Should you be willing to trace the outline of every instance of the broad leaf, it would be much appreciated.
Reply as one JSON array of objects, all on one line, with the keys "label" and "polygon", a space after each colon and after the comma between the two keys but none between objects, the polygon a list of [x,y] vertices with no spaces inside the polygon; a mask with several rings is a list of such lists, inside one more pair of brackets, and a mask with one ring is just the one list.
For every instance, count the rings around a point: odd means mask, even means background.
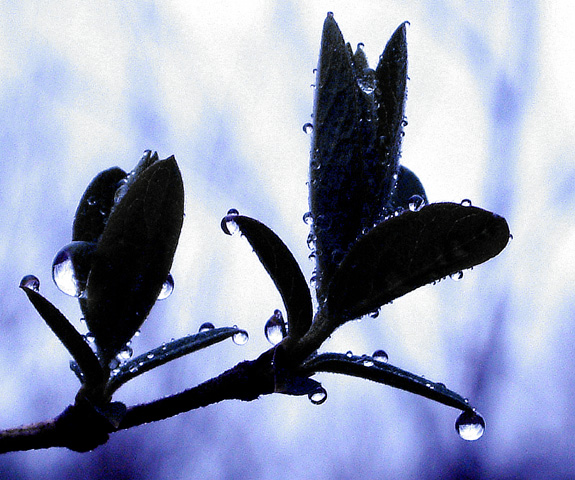
[{"label": "broad leaf", "polygon": [[184,203],[182,177],[173,156],[167,159],[155,162],[137,176],[120,201],[114,207],[98,243],[87,284],[84,314],[89,328],[94,337],[103,361],[108,363],[140,327],[155,302],[170,271],[182,224]]},{"label": "broad leaf", "polygon": [[346,257],[337,271],[329,288],[328,302],[329,322],[335,325],[368,314],[383,305],[417,288],[462,270],[478,265],[495,256],[508,244],[509,228],[504,218],[479,208],[451,203],[438,203],[427,206],[416,212],[408,211],[379,225],[357,242]]}]

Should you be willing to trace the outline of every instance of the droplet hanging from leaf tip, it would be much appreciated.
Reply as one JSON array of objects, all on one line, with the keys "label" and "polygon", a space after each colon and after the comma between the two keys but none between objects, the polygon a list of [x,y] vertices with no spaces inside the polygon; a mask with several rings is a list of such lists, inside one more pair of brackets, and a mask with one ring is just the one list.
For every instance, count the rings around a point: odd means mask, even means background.
[{"label": "droplet hanging from leaf tip", "polygon": [[308,394],[308,397],[311,403],[315,405],[320,405],[324,403],[327,399],[327,392],[323,387],[319,387],[318,389]]},{"label": "droplet hanging from leaf tip", "polygon": [[264,328],[264,332],[267,340],[273,345],[276,345],[281,342],[286,335],[286,326],[281,311],[276,309],[271,317],[267,321]]},{"label": "droplet hanging from leaf tip", "polygon": [[474,410],[465,411],[457,418],[455,425],[456,430],[462,439],[469,441],[473,441],[481,438],[485,430],[485,421],[481,415]]},{"label": "droplet hanging from leaf tip", "polygon": [[36,276],[32,275],[27,275],[22,278],[22,279],[20,283],[20,287],[23,288],[29,288],[37,292],[39,291],[40,283],[39,279]]},{"label": "droplet hanging from leaf tip", "polygon": [[233,209],[228,210],[227,214],[222,220],[221,224],[221,228],[224,233],[228,235],[233,235],[239,231],[239,227],[237,223],[233,218],[239,216],[239,213],[237,209],[231,208]]}]

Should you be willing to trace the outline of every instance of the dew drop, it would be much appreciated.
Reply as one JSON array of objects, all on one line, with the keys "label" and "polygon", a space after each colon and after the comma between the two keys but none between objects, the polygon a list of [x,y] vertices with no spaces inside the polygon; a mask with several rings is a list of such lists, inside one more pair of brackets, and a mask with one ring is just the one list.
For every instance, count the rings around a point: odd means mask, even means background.
[{"label": "dew drop", "polygon": [[55,256],[52,267],[52,277],[57,287],[65,294],[76,297],[80,297],[85,291],[87,279],[91,264],[92,255],[95,249],[95,243],[79,241],[74,241],[62,248]]},{"label": "dew drop", "polygon": [[458,281],[462,279],[464,275],[463,271],[460,271],[450,274],[450,278],[455,281]]},{"label": "dew drop", "polygon": [[150,359],[150,360],[154,358],[154,354],[152,353],[148,353],[146,357],[148,358],[146,359]]},{"label": "dew drop", "polygon": [[37,292],[39,291],[40,282],[38,278],[36,276],[32,275],[27,275],[22,278],[22,279],[20,283],[20,287],[23,288],[28,288]]},{"label": "dew drop", "polygon": [[351,350],[346,352],[346,357],[351,358],[353,356],[353,352]]},{"label": "dew drop", "polygon": [[221,225],[222,231],[228,235],[233,235],[239,231],[239,227],[237,223],[233,218],[239,215],[238,209],[232,208],[227,212],[226,216],[222,220]]},{"label": "dew drop", "polygon": [[303,215],[303,222],[307,225],[312,225],[313,223],[313,214],[309,211]]},{"label": "dew drop", "polygon": [[378,349],[372,354],[372,356],[375,360],[380,362],[387,363],[388,361],[388,355],[384,350]]},{"label": "dew drop", "polygon": [[464,199],[459,203],[463,206],[467,207],[472,206],[472,203],[470,199]]},{"label": "dew drop", "polygon": [[424,206],[425,202],[423,198],[419,195],[414,195],[408,199],[408,206],[409,210],[414,212],[419,210]]},{"label": "dew drop", "polygon": [[210,322],[205,322],[201,324],[199,328],[199,333],[201,333],[213,330],[216,327]]},{"label": "dew drop", "polygon": [[370,367],[374,366],[374,362],[372,358],[368,357],[366,357],[362,360],[362,364],[366,367]]},{"label": "dew drop", "polygon": [[379,308],[370,313],[369,314],[370,317],[375,319],[376,318],[379,316],[380,312]]},{"label": "dew drop", "polygon": [[364,43],[361,42],[357,44],[357,49],[363,49],[364,47]]},{"label": "dew drop", "polygon": [[130,359],[133,354],[133,351],[131,347],[127,346],[125,346],[116,356],[116,358],[120,364],[121,364]]},{"label": "dew drop", "polygon": [[456,430],[462,439],[469,441],[473,441],[479,439],[484,434],[485,428],[485,422],[482,416],[474,410],[470,411],[466,411],[461,414],[456,421],[455,426]]},{"label": "dew drop", "polygon": [[266,338],[272,345],[276,345],[282,341],[287,334],[285,322],[282,314],[280,310],[275,310],[273,315],[269,318],[264,327],[264,331]]},{"label": "dew drop", "polygon": [[90,331],[83,336],[85,341],[89,344],[93,344],[95,341],[95,336]]},{"label": "dew drop", "polygon": [[316,391],[309,393],[308,397],[311,402],[312,403],[316,405],[320,405],[324,403],[327,399],[327,394],[326,390],[322,387],[319,387]]},{"label": "dew drop", "polygon": [[305,123],[302,128],[304,132],[304,133],[309,134],[313,133],[314,128],[312,123],[308,123]]},{"label": "dew drop", "polygon": [[310,233],[307,238],[307,245],[310,250],[313,250],[315,247],[316,242],[316,238],[315,234],[311,233]]},{"label": "dew drop", "polygon": [[158,300],[162,300],[168,298],[172,293],[174,289],[174,281],[173,277],[170,272],[165,282],[163,284],[160,292],[157,298]]},{"label": "dew drop", "polygon": [[246,330],[239,330],[232,336],[232,340],[235,344],[239,345],[243,345],[246,344],[249,339],[249,336]]}]

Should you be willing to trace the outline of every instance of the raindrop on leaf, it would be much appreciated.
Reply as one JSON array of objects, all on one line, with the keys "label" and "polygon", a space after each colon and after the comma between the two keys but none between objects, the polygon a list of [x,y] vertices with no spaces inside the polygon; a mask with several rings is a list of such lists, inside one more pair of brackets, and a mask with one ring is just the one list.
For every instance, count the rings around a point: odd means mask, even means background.
[{"label": "raindrop on leaf", "polygon": [[173,277],[170,272],[165,282],[163,284],[160,292],[157,298],[158,300],[162,300],[168,298],[172,293],[174,289],[174,281]]},{"label": "raindrop on leaf", "polygon": [[65,294],[76,297],[80,297],[85,291],[87,279],[91,264],[92,257],[96,244],[94,243],[79,241],[74,241],[62,248],[55,256],[52,267],[52,277],[57,287]]},{"label": "raindrop on leaf", "polygon": [[466,411],[461,414],[456,421],[455,426],[456,430],[462,439],[469,441],[473,441],[479,439],[484,434],[485,428],[485,422],[482,416],[474,410],[472,411]]},{"label": "raindrop on leaf", "polygon": [[308,122],[303,125],[303,129],[304,133],[309,134],[311,134],[312,133],[314,129],[313,124]]},{"label": "raindrop on leaf", "polygon": [[458,281],[462,279],[464,275],[463,272],[464,271],[460,271],[450,274],[450,278],[455,281]]},{"label": "raindrop on leaf", "polygon": [[30,288],[31,289],[37,292],[39,291],[40,282],[38,278],[36,276],[32,275],[27,275],[22,278],[22,279],[20,283],[20,287]]},{"label": "raindrop on leaf", "polygon": [[378,349],[372,354],[372,356],[375,360],[380,362],[387,363],[388,361],[388,355],[384,350]]},{"label": "raindrop on leaf", "polygon": [[303,215],[303,220],[306,225],[310,225],[313,224],[313,214],[309,211]]},{"label": "raindrop on leaf", "polygon": [[470,199],[464,199],[459,203],[463,206],[467,206],[466,207],[472,206],[472,203]]},{"label": "raindrop on leaf", "polygon": [[216,327],[210,322],[205,322],[201,324],[199,328],[199,333],[206,332],[214,329]]},{"label": "raindrop on leaf", "polygon": [[425,205],[425,201],[424,198],[419,195],[414,195],[408,199],[408,206],[410,211],[418,211]]}]

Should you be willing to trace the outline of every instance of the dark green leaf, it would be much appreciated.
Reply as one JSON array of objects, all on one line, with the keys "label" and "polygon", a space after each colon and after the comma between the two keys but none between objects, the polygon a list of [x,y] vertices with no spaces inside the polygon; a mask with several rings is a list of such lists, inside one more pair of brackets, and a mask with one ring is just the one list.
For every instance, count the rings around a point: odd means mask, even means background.
[{"label": "dark green leaf", "polygon": [[359,121],[360,117],[357,80],[352,67],[351,54],[333,17],[329,14],[324,23],[317,74],[314,107],[314,129],[310,167],[310,206],[314,221],[313,230],[316,237],[317,263],[319,276],[316,288],[320,299],[326,295],[323,286],[327,284],[337,265],[360,231],[364,205],[361,153]]},{"label": "dark green leaf", "polygon": [[409,211],[383,222],[357,242],[346,257],[337,271],[329,288],[328,303],[329,321],[334,327],[346,321],[369,313],[383,305],[417,288],[462,270],[478,265],[495,256],[508,244],[509,228],[504,218],[479,208],[451,203],[438,203],[427,206],[416,212]]},{"label": "dark green leaf", "polygon": [[106,393],[109,397],[124,384],[135,377],[180,357],[207,347],[231,337],[240,330],[236,327],[223,327],[202,332],[171,341],[131,360],[123,364],[119,367],[117,372],[114,372],[106,388]]},{"label": "dark green leaf", "polygon": [[387,44],[376,68],[376,82],[375,99],[377,107],[378,125],[379,170],[375,177],[380,181],[380,193],[382,202],[376,202],[382,206],[386,204],[391,192],[399,166],[403,128],[407,78],[407,58],[406,23],[404,22],[396,30]]},{"label": "dark green leaf", "polygon": [[31,288],[20,286],[38,312],[72,356],[83,374],[83,382],[92,386],[99,385],[104,379],[103,371],[97,358],[82,336],[59,310],[39,293]]},{"label": "dark green leaf", "polygon": [[72,241],[79,241],[96,242],[102,233],[109,216],[114,203],[114,196],[119,182],[127,176],[126,172],[117,167],[113,167],[98,174],[92,181],[84,193],[79,203],[74,219]]},{"label": "dark green leaf", "polygon": [[286,310],[288,325],[288,333],[291,338],[297,339],[304,335],[310,327],[313,313],[310,293],[306,280],[290,250],[276,234],[265,225],[258,221],[249,217],[238,215],[227,215],[222,221],[223,231],[229,234],[226,224],[230,222],[234,222],[253,248],[260,261],[274,282],[283,300]]},{"label": "dark green leaf", "polygon": [[316,356],[304,363],[303,368],[310,373],[324,372],[337,373],[364,378],[375,382],[384,384],[416,394],[458,409],[468,411],[473,410],[467,400],[458,394],[446,388],[444,384],[432,382],[427,379],[385,363],[377,361],[369,357],[348,356],[344,354],[328,353]]},{"label": "dark green leaf", "polygon": [[88,281],[84,313],[89,328],[94,336],[100,353],[104,361],[109,361],[138,330],[154,304],[171,267],[182,224],[184,200],[182,178],[173,156],[165,160],[157,161],[140,173],[127,190],[120,202],[115,205],[98,243]]}]

